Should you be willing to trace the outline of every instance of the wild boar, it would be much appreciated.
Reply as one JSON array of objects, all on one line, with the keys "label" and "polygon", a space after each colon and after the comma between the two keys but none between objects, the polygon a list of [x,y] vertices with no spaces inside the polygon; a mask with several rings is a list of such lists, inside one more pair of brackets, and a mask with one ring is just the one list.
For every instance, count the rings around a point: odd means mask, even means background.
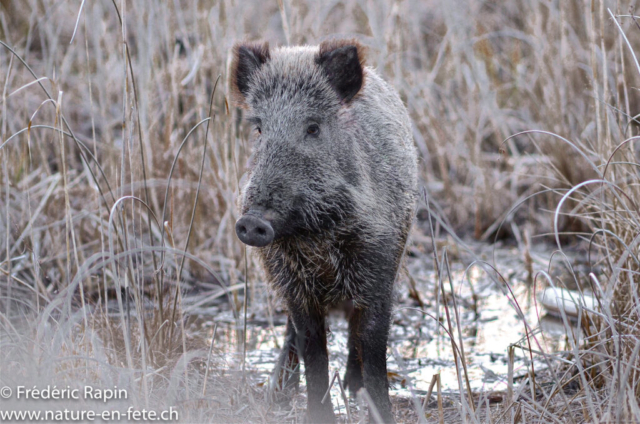
[{"label": "wild boar", "polygon": [[392,311],[393,286],[413,219],[417,193],[417,160],[409,116],[398,94],[372,68],[364,66],[366,50],[355,40],[332,40],[313,46],[282,47],[270,49],[268,43],[239,43],[234,46],[230,77],[230,85],[235,104],[244,109],[253,131],[255,141],[249,176],[240,193],[241,216],[235,226],[238,238],[255,249],[270,283],[282,300],[288,313],[285,343],[272,378],[273,386],[298,385],[298,354],[304,361],[308,396],[307,419],[312,422],[335,422],[331,401],[321,403],[329,384],[327,343],[325,321],[329,308],[349,304],[349,349],[345,383],[353,396],[362,386],[366,389],[385,422],[393,422],[386,362],[387,343]]}]

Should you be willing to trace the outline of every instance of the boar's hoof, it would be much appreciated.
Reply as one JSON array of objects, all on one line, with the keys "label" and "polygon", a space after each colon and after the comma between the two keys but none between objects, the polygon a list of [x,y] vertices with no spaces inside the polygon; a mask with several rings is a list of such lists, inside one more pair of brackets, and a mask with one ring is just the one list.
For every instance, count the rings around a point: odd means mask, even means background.
[{"label": "boar's hoof", "polygon": [[245,214],[236,223],[235,228],[238,238],[244,243],[251,246],[260,247],[266,246],[272,242],[274,238],[274,231],[269,222],[264,219],[253,215]]}]

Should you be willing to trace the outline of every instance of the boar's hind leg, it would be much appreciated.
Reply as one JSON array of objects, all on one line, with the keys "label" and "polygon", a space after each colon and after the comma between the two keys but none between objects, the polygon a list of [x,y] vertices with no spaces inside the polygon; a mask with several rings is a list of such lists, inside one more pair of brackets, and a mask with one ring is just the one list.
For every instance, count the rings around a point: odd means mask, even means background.
[{"label": "boar's hind leg", "polygon": [[362,349],[363,375],[364,385],[380,414],[384,423],[395,422],[391,411],[391,405],[388,392],[389,388],[387,373],[386,358],[387,342],[391,316],[391,301],[382,300],[378,303],[370,305],[362,311],[360,326],[360,332]]},{"label": "boar's hind leg", "polygon": [[356,395],[358,390],[364,386],[362,371],[362,350],[361,341],[359,333],[360,329],[361,314],[361,310],[357,309],[350,310],[349,321],[348,356],[345,376],[344,377],[345,385],[349,390],[352,397]]},{"label": "boar's hind leg", "polygon": [[296,333],[295,328],[290,318],[288,318],[286,325],[284,345],[283,346],[278,359],[271,376],[270,385],[269,389],[272,395],[276,391],[280,391],[286,389],[293,389],[297,390],[299,386],[300,374],[299,358],[297,344],[298,339]]},{"label": "boar's hind leg", "polygon": [[323,405],[322,400],[329,386],[327,343],[324,314],[318,311],[312,312],[290,308],[291,317],[295,326],[298,339],[298,346],[303,347],[303,357],[305,365],[305,373],[307,384],[307,421],[313,423],[335,423],[335,417],[330,398],[328,398]]}]

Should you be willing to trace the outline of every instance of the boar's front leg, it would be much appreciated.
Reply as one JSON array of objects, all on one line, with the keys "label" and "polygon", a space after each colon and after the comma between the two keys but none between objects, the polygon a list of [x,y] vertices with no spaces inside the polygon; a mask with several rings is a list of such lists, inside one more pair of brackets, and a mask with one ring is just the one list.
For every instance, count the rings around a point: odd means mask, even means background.
[{"label": "boar's front leg", "polygon": [[351,396],[355,399],[358,390],[364,386],[362,371],[362,350],[360,334],[359,335],[362,310],[351,307],[348,311],[349,326],[348,349],[348,356],[346,368],[346,372],[344,377],[345,387],[349,389]]},{"label": "boar's front leg", "polygon": [[283,346],[276,364],[272,373],[269,388],[272,395],[277,391],[292,389],[297,390],[300,378],[299,353],[297,344],[298,338],[293,323],[288,317],[286,325],[284,345]]},{"label": "boar's front leg", "polygon": [[371,397],[384,423],[393,423],[394,419],[391,410],[391,405],[389,397],[389,386],[387,374],[386,354],[391,315],[391,302],[387,299],[380,299],[380,301],[369,305],[361,311],[359,330],[363,369],[363,378],[364,386]]},{"label": "boar's front leg", "polygon": [[298,344],[301,348],[305,365],[305,373],[307,384],[307,421],[311,423],[335,423],[335,417],[330,399],[323,404],[322,400],[329,386],[327,343],[324,312],[318,311],[308,311],[301,308],[290,307],[289,312],[299,339]]}]

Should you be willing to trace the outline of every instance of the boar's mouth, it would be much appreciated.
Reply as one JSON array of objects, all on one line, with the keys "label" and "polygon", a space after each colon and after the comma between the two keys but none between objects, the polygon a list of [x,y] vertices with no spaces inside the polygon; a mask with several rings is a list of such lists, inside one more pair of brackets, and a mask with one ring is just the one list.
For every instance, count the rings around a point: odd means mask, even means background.
[{"label": "boar's mouth", "polygon": [[273,208],[254,201],[249,201],[243,207],[243,214],[236,223],[235,228],[238,238],[245,244],[256,247],[263,247],[283,238],[298,237],[303,238],[320,234],[330,231],[340,226],[344,219],[353,213],[353,202],[346,186],[339,186],[332,190],[332,195],[310,199],[301,193],[293,197],[293,202],[287,207],[281,207],[278,212]]},{"label": "boar's mouth", "polygon": [[235,228],[238,238],[245,244],[256,247],[263,247],[269,245],[274,239],[275,232],[270,222],[263,217],[262,214],[249,211],[240,218],[236,223]]}]

